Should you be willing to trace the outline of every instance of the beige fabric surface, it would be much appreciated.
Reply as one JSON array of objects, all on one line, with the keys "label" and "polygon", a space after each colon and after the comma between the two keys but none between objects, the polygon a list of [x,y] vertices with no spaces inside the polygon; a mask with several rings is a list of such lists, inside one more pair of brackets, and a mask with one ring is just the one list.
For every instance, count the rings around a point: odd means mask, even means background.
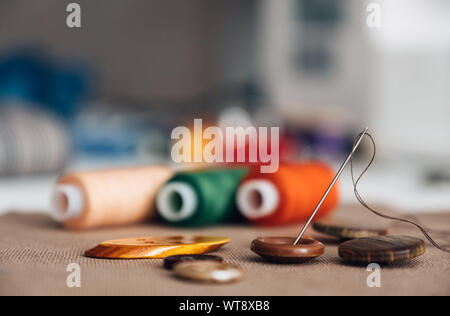
[{"label": "beige fabric surface", "polygon": [[[72,232],[64,230],[44,215],[28,215],[10,214],[0,217],[0,295],[206,295],[414,295],[450,295],[450,256],[435,249],[427,241],[427,251],[424,256],[404,263],[383,267],[381,273],[381,288],[369,288],[366,284],[368,273],[366,268],[346,265],[338,258],[336,241],[323,235],[309,232],[327,245],[325,255],[309,263],[296,265],[283,265],[266,262],[251,252],[249,248],[251,240],[258,236],[295,236],[301,225],[278,228],[263,228],[244,225],[230,225],[199,229],[175,229],[162,224],[146,223],[136,226],[85,232]],[[176,279],[170,272],[162,268],[162,260],[102,260],[83,257],[84,251],[105,240],[130,237],[161,236],[173,234],[196,234],[229,236],[232,242],[216,252],[230,262],[241,266],[247,276],[240,282],[227,285],[216,285],[198,284]],[[342,207],[336,215],[364,222],[380,221],[377,217],[360,208]],[[418,216],[421,221],[434,229],[450,229],[450,213]],[[81,267],[81,288],[68,288],[65,282],[69,274],[66,270],[69,263],[78,263]],[[405,234],[421,237],[416,229],[382,220],[383,225],[389,225],[392,234]],[[445,244],[450,242],[444,239],[438,240]]]}]

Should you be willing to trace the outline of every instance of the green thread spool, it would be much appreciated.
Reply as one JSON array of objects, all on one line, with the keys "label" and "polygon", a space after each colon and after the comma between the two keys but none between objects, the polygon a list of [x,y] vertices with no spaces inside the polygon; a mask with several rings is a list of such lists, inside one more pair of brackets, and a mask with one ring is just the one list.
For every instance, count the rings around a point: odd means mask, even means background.
[{"label": "green thread spool", "polygon": [[238,168],[215,169],[193,172],[186,172],[178,173],[163,186],[159,192],[157,198],[157,205],[159,214],[168,222],[178,226],[184,226],[188,227],[209,225],[222,222],[234,218],[238,213],[235,204],[235,196],[237,188],[241,180],[247,174],[247,169]]}]

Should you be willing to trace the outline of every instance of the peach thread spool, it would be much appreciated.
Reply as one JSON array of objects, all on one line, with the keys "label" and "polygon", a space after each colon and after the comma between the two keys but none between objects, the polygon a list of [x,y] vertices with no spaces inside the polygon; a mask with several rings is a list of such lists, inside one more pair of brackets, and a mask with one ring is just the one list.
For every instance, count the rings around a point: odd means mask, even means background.
[{"label": "peach thread spool", "polygon": [[[270,226],[288,224],[307,220],[311,210],[326,190],[328,185],[334,176],[333,171],[328,165],[320,162],[305,162],[303,163],[287,163],[281,164],[278,171],[272,174],[263,174],[259,173],[259,169],[253,169],[247,177],[243,180],[238,189],[236,198],[238,207],[242,215],[256,225]],[[318,218],[325,215],[334,210],[338,203],[339,197],[337,185],[330,192],[328,197],[321,207],[318,213]]]},{"label": "peach thread spool", "polygon": [[127,225],[145,220],[155,214],[155,201],[157,190],[174,174],[170,168],[163,166],[141,167],[97,171],[75,172],[69,173],[61,177],[56,185],[53,195],[53,207],[52,212],[53,218],[67,228],[77,230],[109,226]]}]

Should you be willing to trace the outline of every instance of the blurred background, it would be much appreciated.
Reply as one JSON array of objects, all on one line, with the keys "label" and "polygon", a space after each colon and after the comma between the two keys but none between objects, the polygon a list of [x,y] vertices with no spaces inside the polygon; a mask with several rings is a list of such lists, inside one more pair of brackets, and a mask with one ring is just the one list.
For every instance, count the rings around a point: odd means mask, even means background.
[{"label": "blurred background", "polygon": [[[377,143],[378,155],[373,167],[361,185],[361,193],[370,202],[405,212],[428,211],[450,211],[450,2],[446,0],[384,0],[372,1],[350,0],[130,0],[79,0],[82,28],[69,28],[66,24],[68,0],[1,0],[0,5],[0,214],[11,211],[48,213],[52,186],[63,170],[170,162],[170,132],[178,125],[190,126],[196,117],[214,125],[251,124],[258,126],[278,126],[282,129],[281,154],[286,161],[317,157],[338,166],[351,147],[356,134],[368,125]],[[381,7],[381,27],[369,27],[367,6],[373,2]],[[349,172],[342,178],[343,203],[355,203]],[[361,152],[359,170],[369,157],[371,148],[367,145]]]}]

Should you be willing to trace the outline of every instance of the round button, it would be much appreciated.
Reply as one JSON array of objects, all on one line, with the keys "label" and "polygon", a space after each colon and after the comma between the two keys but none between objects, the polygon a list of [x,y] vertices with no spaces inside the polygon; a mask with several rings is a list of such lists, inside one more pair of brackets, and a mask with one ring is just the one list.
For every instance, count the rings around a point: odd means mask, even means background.
[{"label": "round button", "polygon": [[207,260],[219,262],[223,262],[223,258],[218,256],[212,255],[203,255],[199,254],[201,255],[177,255],[166,257],[164,260],[164,268],[171,270],[177,264],[182,262],[193,261],[202,261]]},{"label": "round button", "polygon": [[344,240],[376,236],[384,235],[388,234],[387,228],[376,224],[369,224],[353,223],[349,221],[344,222],[332,219],[327,220],[321,220],[313,224],[313,228],[317,231],[324,234],[337,237]]},{"label": "round button", "polygon": [[370,237],[351,240],[340,245],[338,249],[339,255],[346,262],[363,264],[374,263],[391,263],[409,259],[420,256],[425,253],[425,244],[423,240],[409,236],[379,236],[375,237]]},{"label": "round button", "polygon": [[268,260],[280,263],[301,263],[320,256],[324,253],[325,248],[323,244],[317,241],[307,237],[302,238],[297,245],[293,245],[295,238],[289,237],[261,237],[254,240],[251,245],[251,250]]},{"label": "round button", "polygon": [[175,265],[173,270],[176,276],[181,278],[198,282],[215,283],[228,283],[237,281],[243,278],[243,271],[237,266],[210,260],[206,260],[204,261],[188,261],[179,263]]},{"label": "round button", "polygon": [[169,236],[165,237],[151,237],[133,238],[108,241],[103,242],[95,248],[89,250],[84,254],[88,257],[101,258],[126,259],[141,259],[164,258],[168,256],[183,254],[202,254],[217,249],[230,241],[230,238],[207,236]]}]

